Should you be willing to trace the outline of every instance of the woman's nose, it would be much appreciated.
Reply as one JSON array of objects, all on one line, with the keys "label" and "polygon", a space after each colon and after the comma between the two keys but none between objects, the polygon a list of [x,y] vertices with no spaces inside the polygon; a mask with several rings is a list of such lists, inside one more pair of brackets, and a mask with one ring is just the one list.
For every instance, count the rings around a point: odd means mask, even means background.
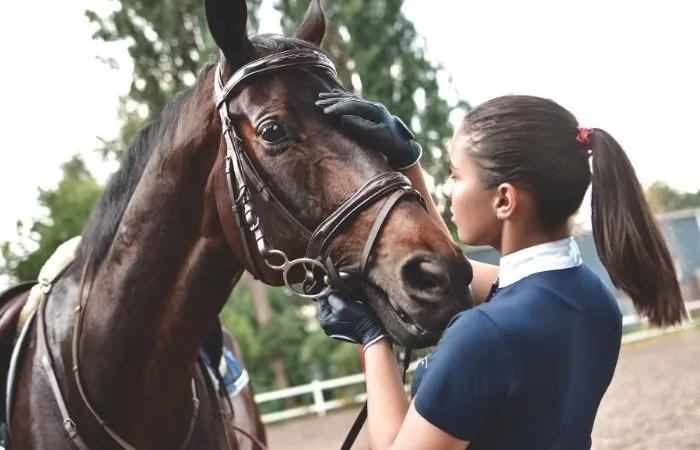
[{"label": "woman's nose", "polygon": [[444,198],[449,200],[451,198],[453,185],[454,183],[453,179],[450,177],[443,185],[441,189],[441,193],[443,197]]}]

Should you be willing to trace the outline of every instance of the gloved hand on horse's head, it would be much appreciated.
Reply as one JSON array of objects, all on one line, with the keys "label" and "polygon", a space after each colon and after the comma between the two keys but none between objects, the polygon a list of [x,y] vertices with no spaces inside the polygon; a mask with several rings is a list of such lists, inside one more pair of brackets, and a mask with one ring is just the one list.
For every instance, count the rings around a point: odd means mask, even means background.
[{"label": "gloved hand on horse's head", "polygon": [[333,91],[320,93],[316,105],[322,108],[325,114],[339,119],[342,128],[354,139],[383,154],[386,158],[389,165],[395,170],[400,171],[409,168],[419,160],[422,154],[422,147],[413,140],[414,136],[399,117],[391,114],[385,106],[380,103],[369,101],[345,91],[334,89]]},{"label": "gloved hand on horse's head", "polygon": [[359,344],[363,345],[363,351],[376,342],[388,337],[384,327],[379,319],[371,309],[363,303],[345,299],[336,294],[330,294],[329,296],[320,298],[317,302],[317,314],[320,324],[326,335],[338,340]]}]

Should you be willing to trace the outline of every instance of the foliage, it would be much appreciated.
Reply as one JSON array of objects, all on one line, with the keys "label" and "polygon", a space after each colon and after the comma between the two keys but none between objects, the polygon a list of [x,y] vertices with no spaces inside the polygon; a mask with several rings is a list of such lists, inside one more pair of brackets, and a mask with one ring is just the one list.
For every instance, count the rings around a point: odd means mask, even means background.
[{"label": "foliage", "polygon": [[5,263],[0,269],[0,273],[7,275],[17,281],[36,280],[42,266],[60,244],[80,234],[94,204],[101,192],[101,187],[89,172],[81,158],[75,155],[71,160],[62,165],[63,176],[55,189],[39,189],[37,202],[46,212],[45,216],[37,219],[29,226],[21,222],[17,224],[18,240],[11,242],[5,242],[0,245],[0,250]]},{"label": "foliage", "polygon": [[[252,298],[249,291],[240,284],[234,290],[221,315],[222,324],[231,332],[240,346],[249,372],[253,374],[256,392],[263,392],[275,389],[274,375],[270,363],[273,358],[282,358],[290,385],[304,384],[314,379],[322,379],[352,374],[360,371],[355,346],[346,344],[330,339],[317,327],[313,328],[315,316],[307,317],[301,312],[312,305],[281,288],[267,287],[272,313],[271,321],[263,326],[259,325],[254,318]],[[263,412],[279,408],[279,401],[261,405]],[[306,399],[306,403],[312,401],[310,397]]]},{"label": "foliage", "polygon": [[660,181],[657,181],[648,187],[646,191],[646,196],[653,209],[657,212],[667,212],[685,209],[696,208],[700,207],[700,190],[696,192],[681,192]]},{"label": "foliage", "polygon": [[[193,83],[197,74],[203,65],[216,52],[216,46],[208,30],[204,13],[204,2],[200,0],[182,0],[163,2],[152,0],[120,0],[115,9],[107,14],[100,14],[93,10],[87,10],[85,14],[89,21],[97,26],[93,39],[109,42],[125,41],[129,43],[128,51],[133,61],[133,79],[128,94],[120,99],[119,114],[123,124],[120,135],[117,139],[104,142],[103,154],[119,159],[135,135],[175,94]],[[248,0],[250,29],[257,29],[258,24],[257,11],[262,0]],[[112,57],[102,57],[112,67],[119,68],[118,62]]]}]

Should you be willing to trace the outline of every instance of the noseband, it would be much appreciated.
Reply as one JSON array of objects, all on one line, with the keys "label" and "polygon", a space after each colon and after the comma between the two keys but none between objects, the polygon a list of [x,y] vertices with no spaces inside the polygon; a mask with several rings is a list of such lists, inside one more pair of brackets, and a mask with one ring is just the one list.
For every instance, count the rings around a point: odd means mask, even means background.
[{"label": "noseband", "polygon": [[[297,220],[294,216],[272,192],[267,184],[260,176],[243,149],[243,142],[237,133],[228,112],[228,102],[243,83],[261,75],[296,67],[314,67],[324,70],[336,78],[337,74],[333,63],[321,52],[308,49],[297,49],[263,57],[247,64],[234,73],[224,85],[222,80],[223,70],[221,62],[217,66],[214,85],[215,103],[220,114],[226,147],[225,168],[228,190],[248,268],[253,277],[269,284],[269,280],[265,280],[255,257],[251,243],[266,266],[276,271],[281,271],[285,286],[302,298],[317,299],[335,291],[351,291],[344,280],[352,276],[364,277],[367,264],[375,242],[393,206],[406,195],[417,198],[425,209],[424,199],[411,185],[407,178],[398,172],[382,173],[370,179],[355,192],[344,200],[341,205],[319,224],[313,232]],[[330,245],[348,223],[366,209],[381,199],[385,199],[384,204],[376,217],[369,234],[359,262],[338,268],[326,253]],[[306,256],[290,260],[284,251],[271,247],[265,236],[251,196],[251,189],[255,190],[262,200],[272,205],[301,236],[307,243]],[[301,265],[305,274],[301,291],[295,288],[290,279],[290,270]]]}]

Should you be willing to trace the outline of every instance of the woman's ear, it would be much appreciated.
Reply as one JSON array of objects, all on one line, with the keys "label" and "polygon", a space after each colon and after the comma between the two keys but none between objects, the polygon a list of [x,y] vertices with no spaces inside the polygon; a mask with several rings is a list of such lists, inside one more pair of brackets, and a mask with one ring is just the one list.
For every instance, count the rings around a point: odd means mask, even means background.
[{"label": "woman's ear", "polygon": [[516,188],[510,183],[503,183],[496,188],[496,197],[494,201],[494,208],[496,216],[499,220],[504,220],[511,217],[517,204],[517,197],[518,193]]}]

